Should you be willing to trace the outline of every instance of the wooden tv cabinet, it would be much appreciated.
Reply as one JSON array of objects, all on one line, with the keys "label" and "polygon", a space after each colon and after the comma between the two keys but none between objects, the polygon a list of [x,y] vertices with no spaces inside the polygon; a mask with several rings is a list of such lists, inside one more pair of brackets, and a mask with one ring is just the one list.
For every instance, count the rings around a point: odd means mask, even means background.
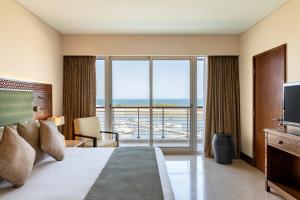
[{"label": "wooden tv cabinet", "polygon": [[272,189],[285,199],[292,200],[300,200],[300,136],[292,135],[296,132],[291,132],[284,128],[281,129],[264,129],[265,133],[266,141],[265,139],[266,151],[266,159],[265,163],[266,171],[265,169],[266,177],[266,191],[270,191]]}]

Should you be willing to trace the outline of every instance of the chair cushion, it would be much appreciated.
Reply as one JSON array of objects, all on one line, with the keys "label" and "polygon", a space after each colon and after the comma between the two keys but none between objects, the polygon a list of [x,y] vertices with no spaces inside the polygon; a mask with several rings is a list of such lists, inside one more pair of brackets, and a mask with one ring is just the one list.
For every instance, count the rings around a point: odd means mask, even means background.
[{"label": "chair cushion", "polygon": [[0,142],[0,178],[5,179],[16,187],[22,186],[31,173],[36,154],[34,149],[20,136],[18,134],[16,129],[8,126],[4,128],[3,138]]},{"label": "chair cushion", "polygon": [[87,117],[85,118],[80,118],[74,119],[74,130],[75,134],[80,134],[88,136],[95,137],[98,139],[101,139],[100,128],[100,121],[98,117]]},{"label": "chair cushion", "polygon": [[44,158],[45,158],[46,154],[41,150],[40,145],[40,139],[39,124],[36,122],[32,122],[30,123],[18,123],[17,126],[17,130],[19,135],[23,138],[33,147],[36,152],[35,163],[39,162],[40,161]]},{"label": "chair cushion", "polygon": [[101,140],[97,140],[97,146],[100,147],[117,147],[117,142],[115,140],[111,140],[103,139]]},{"label": "chair cushion", "polygon": [[60,161],[64,159],[65,141],[64,137],[58,130],[54,122],[50,120],[45,120],[47,121],[40,121],[40,137],[41,147],[42,151],[49,155],[58,161]]}]

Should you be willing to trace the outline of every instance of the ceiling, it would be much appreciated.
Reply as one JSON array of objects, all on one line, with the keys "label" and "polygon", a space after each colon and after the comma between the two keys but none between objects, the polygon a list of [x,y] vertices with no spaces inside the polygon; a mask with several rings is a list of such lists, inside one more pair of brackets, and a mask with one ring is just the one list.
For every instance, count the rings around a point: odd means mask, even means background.
[{"label": "ceiling", "polygon": [[63,34],[239,34],[253,25],[286,2],[288,0],[16,0],[21,4],[44,21]]}]

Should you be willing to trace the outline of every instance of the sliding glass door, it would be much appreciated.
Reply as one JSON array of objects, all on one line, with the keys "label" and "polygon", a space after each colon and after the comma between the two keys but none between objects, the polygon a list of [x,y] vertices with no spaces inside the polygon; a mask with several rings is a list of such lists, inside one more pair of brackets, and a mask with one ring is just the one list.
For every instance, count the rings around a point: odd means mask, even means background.
[{"label": "sliding glass door", "polygon": [[153,141],[153,145],[161,147],[190,147],[190,107],[191,103],[190,98],[190,73],[191,61],[189,60],[177,59],[179,60],[171,59],[156,59],[152,61],[153,65]]},{"label": "sliding glass door", "polygon": [[106,112],[105,105],[105,85],[106,87],[105,80],[105,60],[101,58],[100,58],[96,60],[96,114],[98,118],[99,116],[100,121],[100,125],[102,130],[105,130],[105,110]]},{"label": "sliding glass door", "polygon": [[112,76],[112,102],[111,106],[112,118],[112,130],[119,133],[120,145],[123,146],[132,146],[149,145],[150,139],[150,119],[149,121],[150,111],[149,86],[149,60],[124,60],[120,58],[111,60]]},{"label": "sliding glass door", "polygon": [[[155,146],[162,147],[166,150],[169,149],[173,150],[184,149],[191,152],[194,148],[193,141],[194,135],[196,141],[196,128],[192,126],[196,124],[196,108],[195,91],[196,87],[193,81],[195,73],[195,67],[196,58],[184,57],[110,57],[109,62],[110,67],[108,75],[110,79],[108,87],[105,87],[109,96],[107,99],[109,112],[110,129],[120,133],[120,146]],[[195,108],[192,106],[194,101]]]},{"label": "sliding glass door", "polygon": [[198,57],[197,60],[197,150],[198,152],[202,152],[203,148],[203,144],[204,126],[204,103],[205,85],[205,77],[206,67],[205,69],[206,63],[206,58],[204,57]]}]

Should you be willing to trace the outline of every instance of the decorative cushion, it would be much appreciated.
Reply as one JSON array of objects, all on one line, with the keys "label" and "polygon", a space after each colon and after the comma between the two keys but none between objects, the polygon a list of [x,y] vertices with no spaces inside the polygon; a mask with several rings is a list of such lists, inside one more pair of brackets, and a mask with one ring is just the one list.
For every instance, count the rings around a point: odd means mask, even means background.
[{"label": "decorative cushion", "polygon": [[46,154],[41,150],[40,145],[40,141],[39,124],[36,122],[32,122],[30,123],[18,123],[17,126],[17,130],[19,135],[23,138],[33,147],[36,152],[35,163],[39,162],[40,161],[44,158],[45,158]]},{"label": "decorative cushion", "polygon": [[47,121],[40,121],[40,139],[41,147],[42,151],[49,155],[58,161],[60,161],[64,159],[65,142],[65,138],[64,137],[58,130],[54,122],[50,120],[45,120]]},{"label": "decorative cushion", "polygon": [[0,142],[0,178],[5,179],[16,187],[19,187],[23,185],[30,174],[32,170],[33,165],[35,158],[35,151],[23,138],[19,136],[16,129],[12,127],[8,126],[4,128],[3,138]]}]

